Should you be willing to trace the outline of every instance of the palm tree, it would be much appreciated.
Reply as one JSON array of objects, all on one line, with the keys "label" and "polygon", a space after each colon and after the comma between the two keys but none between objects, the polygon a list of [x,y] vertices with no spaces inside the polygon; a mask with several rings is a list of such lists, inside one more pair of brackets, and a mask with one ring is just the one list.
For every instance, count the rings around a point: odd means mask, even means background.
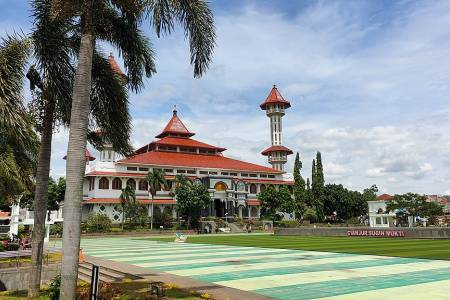
[{"label": "palm tree", "polygon": [[10,203],[15,200],[17,196],[27,191],[31,191],[33,187],[33,176],[36,163],[36,156],[39,143],[38,144],[37,136],[33,130],[31,119],[27,113],[23,105],[23,86],[24,72],[31,49],[30,41],[19,36],[8,36],[5,38],[0,39],[0,200]]},{"label": "palm tree", "polygon": [[122,232],[124,229],[125,211],[125,207],[129,204],[130,204],[136,201],[135,192],[134,188],[133,190],[128,184],[126,187],[121,190],[120,200],[122,212]]},{"label": "palm tree", "polygon": [[212,13],[205,1],[201,0],[150,0],[146,1],[102,0],[53,0],[53,11],[56,18],[71,19],[81,23],[80,49],[78,55],[78,62],[73,89],[72,99],[70,130],[66,168],[67,180],[66,195],[64,207],[65,224],[63,234],[63,256],[61,292],[61,299],[74,299],[76,285],[78,265],[78,255],[80,240],[80,233],[82,185],[85,169],[84,156],[88,126],[88,120],[90,101],[91,76],[94,48],[97,40],[104,40],[119,48],[123,56],[128,75],[128,85],[137,92],[142,86],[142,79],[144,72],[147,77],[151,76],[155,71],[151,52],[146,56],[141,54],[143,50],[138,45],[129,41],[134,37],[142,35],[139,27],[144,20],[150,20],[159,38],[161,32],[171,33],[176,20],[184,26],[185,34],[190,43],[191,63],[194,67],[194,76],[199,77],[205,72],[212,57],[212,53],[215,42],[215,32]]},{"label": "palm tree", "polygon": [[152,171],[148,172],[146,179],[148,183],[148,187],[149,195],[151,195],[151,217],[150,226],[152,230],[153,228],[154,204],[154,196],[155,198],[157,192],[165,187],[167,187],[167,182],[165,178],[165,173],[162,171],[158,169],[153,169]]},{"label": "palm tree", "polygon": [[[36,297],[39,291],[42,265],[42,257],[45,228],[45,213],[47,209],[47,198],[53,129],[59,125],[68,126],[70,119],[70,111],[75,70],[73,57],[77,57],[79,45],[80,26],[75,26],[71,20],[56,19],[51,16],[50,0],[33,1],[33,15],[35,20],[31,39],[34,50],[33,56],[35,64],[31,67],[27,75],[30,80],[33,98],[31,108],[35,117],[36,129],[41,133],[41,143],[36,178],[36,189],[34,203],[35,214],[32,244],[32,268],[29,285],[29,298]],[[93,56],[92,83],[90,98],[92,103],[90,110],[91,122],[91,130],[88,134],[88,140],[99,148],[103,142],[110,142],[118,153],[127,154],[132,150],[129,144],[130,128],[130,117],[128,111],[128,96],[122,77],[113,71],[108,61],[101,53],[96,51]],[[93,132],[96,127],[102,127],[102,133],[101,138]],[[151,52],[144,40],[141,44],[146,51]]]}]

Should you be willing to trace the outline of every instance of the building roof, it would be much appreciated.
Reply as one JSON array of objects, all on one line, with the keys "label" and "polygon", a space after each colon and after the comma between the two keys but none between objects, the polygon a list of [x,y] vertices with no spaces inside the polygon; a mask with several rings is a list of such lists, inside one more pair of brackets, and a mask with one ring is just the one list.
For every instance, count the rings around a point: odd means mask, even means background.
[{"label": "building roof", "polygon": [[282,151],[289,155],[289,154],[293,154],[293,151],[288,148],[284,146],[278,145],[274,145],[276,146],[272,146],[262,151],[261,154],[266,156],[273,152],[278,151]]},{"label": "building roof", "polygon": [[[92,155],[88,149],[86,149],[85,152],[85,157],[86,161],[92,161],[96,159],[93,155],[92,157]],[[65,160],[67,159],[67,155],[66,155],[62,158]]]},{"label": "building roof", "polygon": [[247,202],[248,205],[251,206],[258,206],[260,205],[260,201],[256,199],[248,199]]},{"label": "building roof", "polygon": [[151,165],[162,166],[181,167],[204,168],[209,168],[229,170],[259,172],[280,173],[284,172],[275,169],[237,160],[220,155],[210,155],[194,154],[175,152],[152,151],[139,154],[137,154],[121,160],[117,163],[124,164],[130,164]]},{"label": "building roof", "polygon": [[[90,198],[84,201],[83,200],[83,204],[93,204],[97,203],[110,204],[120,203],[121,202],[120,198]],[[153,202],[155,204],[175,204],[177,200],[171,199],[154,199]],[[149,204],[153,203],[151,199],[137,199],[138,202],[142,204]]]},{"label": "building roof", "polygon": [[391,200],[395,197],[394,196],[387,194],[381,194],[383,195],[379,195],[377,198],[377,200],[385,200],[383,201]]},{"label": "building roof", "polygon": [[135,153],[139,154],[140,153],[146,152],[155,148],[156,145],[162,145],[175,146],[195,148],[214,150],[221,152],[226,150],[226,148],[218,147],[198,141],[190,138],[184,137],[172,137],[166,136],[159,140],[150,143],[136,150]]},{"label": "building roof", "polygon": [[188,137],[195,135],[195,133],[190,132],[180,119],[178,117],[176,108],[174,108],[172,117],[161,133],[156,136],[156,138],[162,138],[170,135],[174,135]]},{"label": "building roof", "polygon": [[280,104],[284,104],[284,108],[288,108],[291,106],[289,102],[283,98],[283,97],[278,90],[275,84],[273,86],[269,94],[263,103],[260,105],[261,109],[265,110],[266,109],[268,104],[276,104],[276,103]]},{"label": "building roof", "polygon": [[116,61],[112,53],[113,52],[111,52],[108,58],[108,61],[113,71],[117,74],[123,76],[125,76],[120,67]]},{"label": "building roof", "polygon": [[0,211],[0,219],[9,219],[10,217],[10,212],[8,212]]}]

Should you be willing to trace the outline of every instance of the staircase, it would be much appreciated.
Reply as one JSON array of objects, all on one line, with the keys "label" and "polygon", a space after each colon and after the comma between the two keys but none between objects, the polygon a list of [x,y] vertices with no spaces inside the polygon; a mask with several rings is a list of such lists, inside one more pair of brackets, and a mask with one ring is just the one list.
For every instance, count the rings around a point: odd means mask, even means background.
[{"label": "staircase", "polygon": [[234,223],[231,223],[227,222],[227,225],[230,229],[231,233],[240,233],[244,232],[243,229],[238,226]]},{"label": "staircase", "polygon": [[[115,270],[103,266],[99,266],[99,281],[108,283],[115,282],[120,282],[126,279],[136,279],[136,276]],[[92,268],[92,263],[86,262],[86,261],[79,264],[78,275],[78,279],[89,283],[91,282]]]}]

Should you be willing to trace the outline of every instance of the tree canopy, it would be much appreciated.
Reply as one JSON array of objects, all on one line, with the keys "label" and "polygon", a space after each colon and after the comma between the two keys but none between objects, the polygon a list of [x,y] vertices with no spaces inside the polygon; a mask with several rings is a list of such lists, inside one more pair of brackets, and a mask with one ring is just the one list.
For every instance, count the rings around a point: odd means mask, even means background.
[{"label": "tree canopy", "polygon": [[211,201],[208,190],[204,184],[198,181],[192,182],[183,175],[177,175],[176,180],[175,196],[177,201],[176,206],[178,212],[182,217],[186,219],[189,227],[196,224],[201,215],[201,211],[209,205]]}]

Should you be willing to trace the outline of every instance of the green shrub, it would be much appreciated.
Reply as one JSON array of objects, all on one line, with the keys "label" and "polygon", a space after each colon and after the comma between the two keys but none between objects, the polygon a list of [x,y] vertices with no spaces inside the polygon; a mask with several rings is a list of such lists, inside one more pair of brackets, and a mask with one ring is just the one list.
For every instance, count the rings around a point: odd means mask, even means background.
[{"label": "green shrub", "polygon": [[89,216],[86,223],[87,231],[90,232],[106,232],[110,231],[112,225],[112,221],[111,220],[106,214],[99,213],[97,214],[93,214],[89,215]]},{"label": "green shrub", "polygon": [[296,220],[283,220],[279,222],[278,221],[276,225],[279,227],[284,228],[292,228],[299,227],[300,225],[300,223]]},{"label": "green shrub", "polygon": [[316,211],[310,208],[306,209],[306,210],[303,215],[304,220],[307,220],[311,222],[312,223],[317,221],[317,215]]},{"label": "green shrub", "polygon": [[0,252],[6,251],[5,250],[5,248],[2,242],[0,242]]},{"label": "green shrub", "polygon": [[170,228],[172,225],[172,220],[173,222],[171,215],[167,213],[161,213],[163,214],[155,215],[154,220],[154,222],[158,229],[161,226],[166,229],[166,228]]},{"label": "green shrub", "polygon": [[356,225],[361,224],[361,223],[358,217],[353,217],[349,219],[346,222],[346,223]]},{"label": "green shrub", "polygon": [[48,289],[50,300],[59,300],[61,280],[61,276],[59,275],[55,276],[50,284]]},{"label": "green shrub", "polygon": [[62,236],[63,230],[63,223],[56,223],[50,226],[50,235],[55,236]]}]

